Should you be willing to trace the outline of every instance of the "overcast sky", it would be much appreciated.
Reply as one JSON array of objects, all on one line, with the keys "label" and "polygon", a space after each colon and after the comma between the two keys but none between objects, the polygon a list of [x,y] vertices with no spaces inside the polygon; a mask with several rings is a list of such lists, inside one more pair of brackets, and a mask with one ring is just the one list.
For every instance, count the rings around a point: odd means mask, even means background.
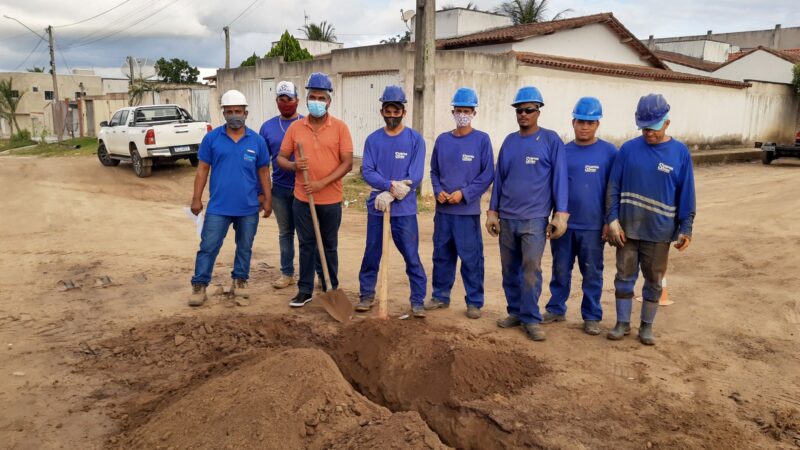
[{"label": "overcast sky", "polygon": [[[231,22],[251,4],[253,0],[100,0],[65,1],[61,0],[0,0],[0,14],[14,17],[42,35],[46,25],[54,25],[58,51],[56,61],[60,73],[63,68],[118,68],[127,55],[155,60],[161,57],[187,59],[194,67],[211,68],[224,66],[224,43],[222,27]],[[571,7],[570,17],[610,11],[638,37],[645,38],[652,33],[657,37],[705,33],[708,28],[718,32],[769,29],[779,22],[784,27],[800,26],[800,11],[797,0],[748,1],[740,0],[598,0],[551,0],[551,14]],[[415,0],[319,0],[293,1],[257,0],[255,4],[231,25],[232,45],[231,65],[236,65],[254,52],[262,56],[285,29],[300,37],[298,29],[304,22],[304,13],[313,22],[326,20],[335,26],[338,39],[347,47],[376,44],[387,37],[405,32],[405,26],[400,18],[400,9],[414,9]],[[45,66],[49,60],[46,42],[36,47],[39,38],[16,22],[0,17],[0,70],[6,71]],[[482,9],[493,9],[501,0],[476,0],[475,4]],[[438,0],[436,5],[464,6],[467,0]],[[86,20],[111,8],[115,9],[94,19]]]}]

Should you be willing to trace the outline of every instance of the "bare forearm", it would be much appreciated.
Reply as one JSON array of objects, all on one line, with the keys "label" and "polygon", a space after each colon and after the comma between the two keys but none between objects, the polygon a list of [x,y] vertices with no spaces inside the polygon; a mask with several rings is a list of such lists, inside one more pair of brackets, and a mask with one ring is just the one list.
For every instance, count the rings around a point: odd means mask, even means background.
[{"label": "bare forearm", "polygon": [[201,162],[206,167],[199,166],[194,181],[193,200],[201,200],[206,185],[209,172],[208,166]]},{"label": "bare forearm", "polygon": [[279,167],[283,170],[291,172],[296,172],[296,163],[291,161],[285,156],[283,154],[279,154],[276,160]]},{"label": "bare forearm", "polygon": [[265,166],[258,170],[258,174],[264,197],[265,200],[271,204],[271,180],[269,172],[269,166]]}]

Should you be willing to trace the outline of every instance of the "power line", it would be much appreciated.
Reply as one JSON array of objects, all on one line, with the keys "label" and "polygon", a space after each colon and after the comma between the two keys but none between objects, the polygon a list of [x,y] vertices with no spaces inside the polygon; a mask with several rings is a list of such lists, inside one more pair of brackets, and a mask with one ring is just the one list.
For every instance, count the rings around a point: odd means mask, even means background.
[{"label": "power line", "polygon": [[98,42],[106,39],[123,32],[131,28],[148,19],[153,17],[158,14],[165,9],[175,4],[179,0],[174,0],[169,3],[163,7],[157,10],[151,14],[143,18],[128,26],[94,39],[85,42],[81,42],[72,45],[67,48],[69,49],[78,48]]},{"label": "power line", "polygon": [[242,11],[227,25],[226,26],[228,27],[238,20],[238,19],[242,17],[242,15],[260,1],[261,0],[255,0]]},{"label": "power line", "polygon": [[39,39],[33,49],[18,66],[17,66],[11,71],[15,71],[17,70],[25,64],[28,60],[36,51],[39,47],[43,41]]},{"label": "power line", "polygon": [[106,14],[114,10],[127,3],[132,0],[125,0],[113,7],[91,17],[72,23],[58,26],[54,26],[54,28],[63,28],[81,24]]},{"label": "power line", "polygon": [[46,39],[41,35],[35,31],[33,30],[22,22],[15,18],[4,15],[3,17],[7,19],[9,19],[15,21],[27,29],[32,33],[39,37],[42,41]]},{"label": "power line", "polygon": [[[141,13],[149,14],[150,7],[155,4],[158,0],[146,0],[143,4],[139,5],[133,11],[127,12],[120,16],[115,18],[110,18],[109,22],[122,27],[126,26],[126,24],[132,23],[139,18],[144,17]],[[99,36],[102,36],[110,30],[107,28],[98,28],[93,31],[76,39],[71,41],[65,48],[70,48],[73,46],[84,43]]]}]

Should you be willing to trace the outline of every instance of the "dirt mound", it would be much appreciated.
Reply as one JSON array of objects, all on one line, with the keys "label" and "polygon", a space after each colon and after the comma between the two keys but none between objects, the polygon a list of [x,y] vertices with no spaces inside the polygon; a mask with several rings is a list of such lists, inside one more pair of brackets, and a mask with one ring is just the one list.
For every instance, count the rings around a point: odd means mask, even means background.
[{"label": "dirt mound", "polygon": [[291,349],[268,354],[229,373],[216,377],[189,391],[164,409],[152,415],[147,422],[119,440],[121,448],[171,448],[220,449],[355,448],[358,443],[379,440],[396,441],[394,448],[444,448],[438,438],[417,415],[403,415],[395,418],[390,411],[371,402],[353,390],[342,376],[333,360],[322,351],[313,349]]}]

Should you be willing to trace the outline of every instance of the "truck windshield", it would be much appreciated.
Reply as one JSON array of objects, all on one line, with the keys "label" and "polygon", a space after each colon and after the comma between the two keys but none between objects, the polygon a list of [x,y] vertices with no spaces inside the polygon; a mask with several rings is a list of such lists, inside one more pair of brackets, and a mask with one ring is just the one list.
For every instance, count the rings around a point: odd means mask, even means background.
[{"label": "truck windshield", "polygon": [[135,123],[141,123],[182,120],[183,116],[179,108],[172,106],[167,107],[162,107],[142,108],[136,110]]}]

